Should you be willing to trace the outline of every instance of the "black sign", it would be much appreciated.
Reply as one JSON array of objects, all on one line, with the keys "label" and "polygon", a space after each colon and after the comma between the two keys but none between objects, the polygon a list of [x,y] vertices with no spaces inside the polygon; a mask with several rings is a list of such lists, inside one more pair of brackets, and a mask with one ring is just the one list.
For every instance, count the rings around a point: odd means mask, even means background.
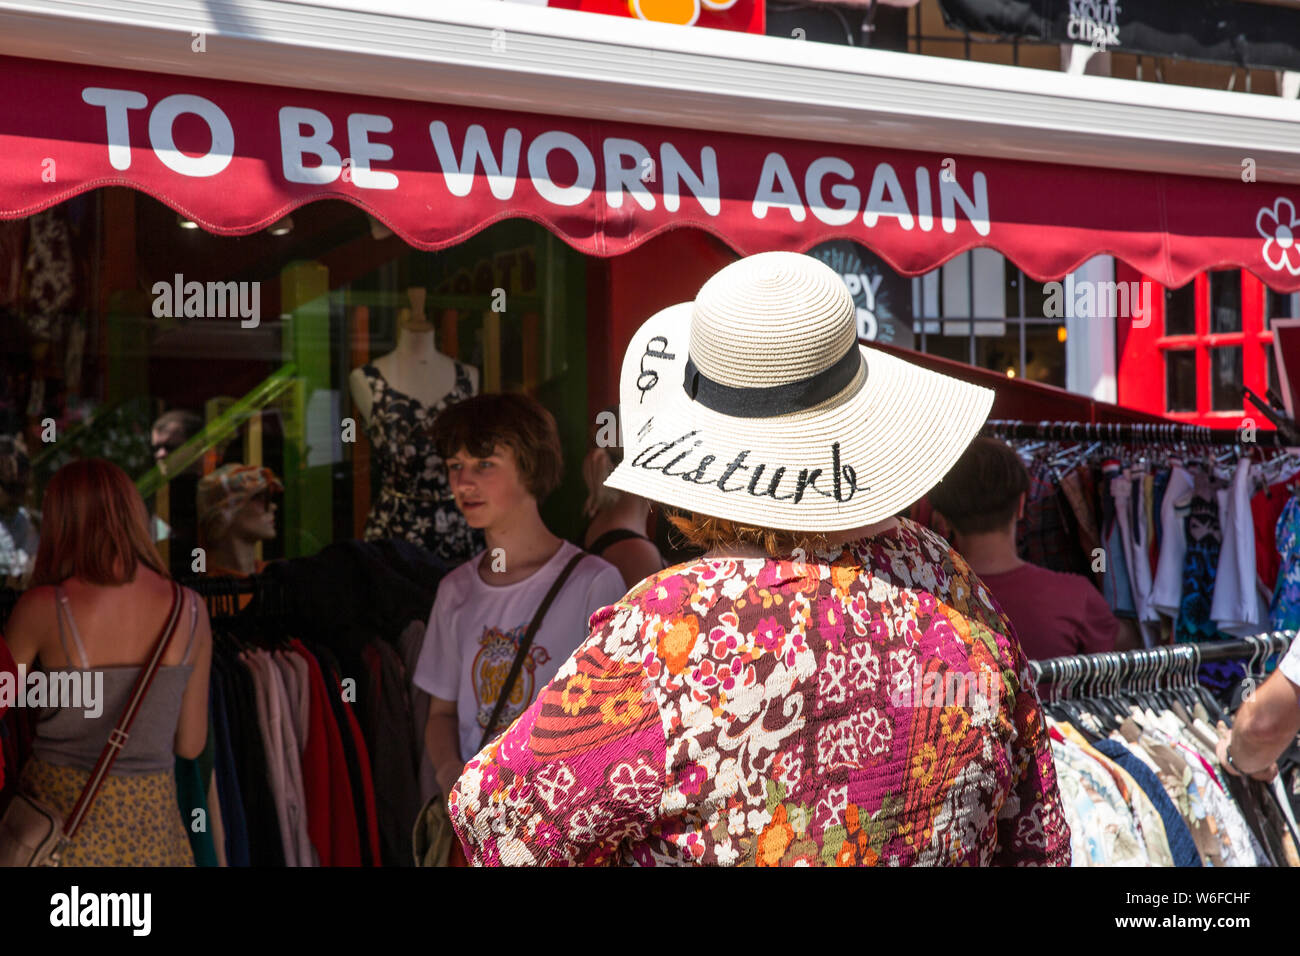
[{"label": "black sign", "polygon": [[835,240],[823,243],[809,250],[808,254],[824,262],[839,274],[851,292],[856,306],[859,338],[913,349],[911,279],[900,275],[865,247],[851,240]]},{"label": "black sign", "polygon": [[1300,9],[1232,0],[1015,0],[939,0],[946,26],[967,32],[990,33],[1003,37],[1086,45],[1103,52],[1111,50],[1268,69],[1300,70]]}]

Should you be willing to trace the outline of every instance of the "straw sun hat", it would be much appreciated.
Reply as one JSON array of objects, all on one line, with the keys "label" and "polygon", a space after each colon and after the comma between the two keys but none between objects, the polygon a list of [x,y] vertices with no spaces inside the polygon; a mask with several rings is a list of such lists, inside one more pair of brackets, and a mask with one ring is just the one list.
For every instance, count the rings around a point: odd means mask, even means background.
[{"label": "straw sun hat", "polygon": [[994,392],[911,364],[858,343],[854,300],[840,277],[822,262],[802,254],[771,252],[751,256],[725,267],[704,284],[693,303],[676,304],[652,316],[633,336],[622,365],[619,399],[624,460],[607,480],[608,486],[699,513],[773,529],[824,532],[846,530],[881,521],[915,502],[944,476],[979,430],[990,409]]}]

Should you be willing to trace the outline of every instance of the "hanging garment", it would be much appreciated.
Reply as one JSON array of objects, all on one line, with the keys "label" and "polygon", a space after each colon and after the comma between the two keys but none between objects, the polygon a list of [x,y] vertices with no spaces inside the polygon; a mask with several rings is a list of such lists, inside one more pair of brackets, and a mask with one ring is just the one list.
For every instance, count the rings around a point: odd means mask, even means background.
[{"label": "hanging garment", "polygon": [[214,642],[214,660],[219,652],[228,656],[226,674],[231,692],[227,701],[228,715],[231,721],[231,743],[237,769],[248,832],[249,865],[256,867],[285,867],[284,844],[280,833],[278,812],[268,777],[268,757],[258,721],[257,688],[248,667],[238,659],[237,653],[222,642]]},{"label": "hanging garment", "polygon": [[1186,537],[1183,523],[1177,512],[1177,502],[1194,487],[1194,480],[1190,472],[1180,466],[1173,466],[1170,471],[1160,505],[1161,547],[1151,598],[1152,605],[1161,613],[1171,618],[1177,617],[1182,597],[1183,568],[1186,551]]},{"label": "hanging garment", "polygon": [[[1211,616],[1211,609],[1222,543],[1217,497],[1206,476],[1198,476],[1190,501],[1177,509],[1183,515],[1186,546],[1183,569],[1182,599],[1175,629],[1175,640],[1180,643],[1215,641],[1231,637],[1218,630]],[[1217,694],[1225,694],[1235,687],[1244,674],[1244,664],[1237,660],[1202,663],[1199,669],[1199,682]]]},{"label": "hanging garment", "polygon": [[214,767],[214,772],[210,776],[207,798],[214,850],[218,867],[225,867],[229,866],[225,847],[226,843],[224,820],[220,808],[220,796],[218,790],[218,782]]},{"label": "hanging garment", "polygon": [[1241,812],[1228,795],[1225,787],[1217,778],[1216,774],[1203,757],[1181,740],[1175,740],[1170,743],[1182,757],[1190,769],[1208,813],[1215,819],[1225,862],[1229,866],[1259,866],[1260,862],[1254,851],[1249,829]]},{"label": "hanging garment", "polygon": [[1164,498],[1173,470],[1168,467],[1156,467],[1152,473],[1150,518],[1153,530],[1152,539],[1152,557],[1153,577],[1156,572],[1163,542],[1164,525],[1163,518],[1163,506]]},{"label": "hanging garment", "polygon": [[306,663],[296,656],[280,649],[271,654],[271,660],[278,668],[288,696],[289,714],[298,748],[299,760],[304,746],[309,723],[310,690],[307,681],[307,672]]},{"label": "hanging garment", "polygon": [[1217,492],[1222,525],[1223,539],[1211,608],[1211,618],[1219,630],[1235,636],[1248,636],[1258,633],[1263,625],[1256,584],[1254,529],[1250,507],[1250,459],[1244,457],[1238,461],[1230,488]]},{"label": "hanging garment", "polygon": [[[418,770],[420,757],[425,755],[423,723],[418,723],[421,732],[416,736],[417,722],[412,715],[407,673],[395,651],[384,641],[374,641],[363,650],[370,688],[362,714],[364,735],[371,754],[382,862],[386,866],[410,866],[413,859],[411,839],[412,829],[423,803],[420,797]],[[421,622],[413,622],[421,640],[424,632]],[[427,719],[427,701],[424,712]]]},{"label": "hanging garment", "polygon": [[210,700],[215,748],[214,769],[226,832],[226,858],[229,866],[249,867],[248,835],[226,706],[226,679],[223,662],[214,653],[210,691]]},{"label": "hanging garment", "polygon": [[1256,855],[1261,866],[1288,867],[1293,866],[1288,856],[1295,851],[1288,847],[1289,832],[1286,820],[1271,797],[1268,787],[1259,781],[1225,774],[1223,781],[1233,802],[1240,810],[1250,830],[1251,842],[1256,848]]},{"label": "hanging garment", "polygon": [[1207,488],[1198,487],[1190,501],[1178,509],[1183,518],[1186,548],[1183,566],[1182,593],[1176,635],[1179,642],[1192,642],[1216,639],[1217,633],[1210,612],[1221,547],[1221,532],[1216,502]]},{"label": "hanging garment", "polygon": [[421,621],[413,621],[402,633],[398,644],[410,694],[413,732],[419,754],[418,773],[419,805],[423,806],[428,800],[439,793],[435,770],[424,743],[427,719],[431,698],[428,693],[414,684],[412,680],[422,649],[426,634],[426,624]]},{"label": "hanging garment", "polygon": [[1131,815],[1135,829],[1143,843],[1149,865],[1165,867],[1174,865],[1173,859],[1163,822],[1154,805],[1133,777],[1124,769],[1095,747],[1070,723],[1057,723],[1061,733],[1110,774],[1118,791]]},{"label": "hanging garment", "polygon": [[364,534],[367,541],[398,536],[427,548],[443,560],[458,565],[482,548],[482,534],[471,528],[453,502],[444,464],[431,445],[430,431],[437,414],[448,406],[472,396],[473,390],[467,366],[455,362],[455,387],[432,408],[392,388],[373,364],[362,368],[374,401],[366,432],[373,447],[372,464],[380,479],[379,495],[369,514]]},{"label": "hanging garment", "polygon": [[0,308],[10,308],[17,305],[21,286],[28,232],[28,219],[0,220]]},{"label": "hanging garment", "polygon": [[1070,866],[1075,867],[1103,867],[1108,865],[1108,858],[1104,845],[1105,829],[1100,819],[1098,806],[1084,788],[1081,774],[1068,754],[1071,745],[1058,735],[1053,735],[1048,731],[1058,786],[1061,796],[1061,808],[1070,833]]},{"label": "hanging garment", "polygon": [[1275,537],[1280,558],[1280,563],[1269,614],[1271,630],[1300,630],[1300,498],[1290,495],[1276,524]]},{"label": "hanging garment", "polygon": [[1050,466],[1044,461],[1035,461],[1029,466],[1030,484],[1025,503],[1025,517],[1019,523],[1017,529],[1018,551],[1024,559],[1038,566],[1067,573],[1090,573],[1090,566],[1084,562],[1072,520],[1068,513],[1070,508],[1058,490],[1056,478]]},{"label": "hanging garment", "polygon": [[1103,578],[1103,593],[1116,617],[1136,618],[1136,608],[1129,571],[1127,565],[1126,549],[1121,529],[1116,501],[1111,491],[1111,481],[1118,473],[1118,463],[1109,462],[1102,468],[1102,479],[1099,483],[1102,512],[1102,532],[1105,543],[1106,566]]},{"label": "hanging garment", "polygon": [[262,650],[255,654],[266,678],[271,714],[278,714],[281,751],[285,773],[284,786],[285,807],[288,825],[287,837],[292,849],[293,866],[312,866],[317,865],[306,824],[305,796],[301,770],[301,752],[294,728],[294,712],[297,703],[288,693],[279,669],[269,652]]},{"label": "hanging garment", "polygon": [[39,541],[35,523],[29,511],[23,506],[6,515],[0,515],[0,577],[17,578],[24,581],[33,569]]},{"label": "hanging garment", "polygon": [[50,342],[63,338],[63,322],[69,315],[75,296],[75,270],[70,231],[65,212],[57,206],[29,217],[30,230],[24,278],[27,290],[27,298],[24,304],[24,317],[29,331],[35,340]]},{"label": "hanging garment", "polygon": [[333,717],[329,690],[316,659],[301,642],[295,639],[289,646],[304,659],[308,667],[311,690],[310,727],[303,765],[308,817],[308,829],[322,866],[359,866],[361,861],[359,837],[353,800],[339,727]]},{"label": "hanging garment", "polygon": [[1139,738],[1139,743],[1160,769],[1159,775],[1162,783],[1187,823],[1201,857],[1203,865],[1221,867],[1226,865],[1221,844],[1216,833],[1216,825],[1202,801],[1199,789],[1185,761],[1174,749],[1159,741],[1148,731],[1144,731]]},{"label": "hanging garment", "polygon": [[1053,726],[1049,732],[1053,742],[1052,751],[1057,766],[1064,763],[1075,771],[1078,787],[1078,798],[1086,798],[1092,805],[1086,810],[1076,798],[1076,804],[1089,846],[1088,865],[1107,866],[1150,866],[1151,862],[1126,801],[1105,769],[1073,742],[1067,739],[1059,726]]},{"label": "hanging garment", "polygon": [[1186,823],[1173,804],[1155,772],[1128,747],[1114,739],[1108,738],[1095,743],[1096,749],[1112,759],[1129,773],[1146,794],[1159,814],[1161,819],[1174,866],[1183,867],[1198,867],[1202,865],[1191,833]]},{"label": "hanging garment", "polygon": [[1255,562],[1258,579],[1267,589],[1271,601],[1273,588],[1277,580],[1281,562],[1276,536],[1278,520],[1291,495],[1285,482],[1279,482],[1268,486],[1253,496],[1251,500],[1251,516],[1255,540]]},{"label": "hanging garment", "polygon": [[1150,603],[1152,584],[1149,564],[1147,560],[1144,535],[1144,519],[1138,511],[1142,499],[1134,495],[1135,487],[1140,490],[1140,486],[1125,468],[1110,480],[1110,490],[1115,502],[1116,516],[1135,613],[1145,646],[1150,647],[1155,643],[1155,631],[1145,625],[1158,617]]},{"label": "hanging garment", "polygon": [[256,690],[256,714],[267,762],[266,769],[276,813],[285,866],[299,866],[299,862],[293,824],[290,819],[290,807],[292,795],[287,782],[288,775],[278,695],[270,684],[262,659],[257,652],[244,652],[239,658],[248,670]]},{"label": "hanging garment", "polygon": [[1080,550],[1096,582],[1100,585],[1103,573],[1094,569],[1094,560],[1101,547],[1101,535],[1094,506],[1095,490],[1092,485],[1090,469],[1081,464],[1061,477],[1060,487],[1062,495],[1068,503],[1074,516]]},{"label": "hanging garment", "polygon": [[331,691],[329,697],[335,721],[339,729],[353,802],[355,821],[359,838],[360,866],[378,866],[378,837],[374,819],[374,800],[371,770],[367,753],[350,704],[344,700],[340,677],[342,673],[337,661],[327,648],[317,647],[314,651],[326,682]]}]

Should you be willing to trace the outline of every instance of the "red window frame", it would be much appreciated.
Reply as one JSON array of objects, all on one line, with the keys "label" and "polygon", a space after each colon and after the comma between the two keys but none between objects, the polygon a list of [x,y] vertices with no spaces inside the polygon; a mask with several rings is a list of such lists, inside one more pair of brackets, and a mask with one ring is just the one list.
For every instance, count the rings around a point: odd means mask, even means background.
[{"label": "red window frame", "polygon": [[[1200,273],[1194,277],[1194,335],[1165,335],[1165,287],[1125,264],[1116,261],[1116,281],[1151,282],[1151,317],[1146,327],[1136,327],[1131,318],[1116,318],[1117,364],[1117,398],[1120,405],[1189,423],[1216,428],[1238,428],[1247,417],[1263,430],[1272,427],[1249,401],[1243,399],[1243,409],[1230,411],[1213,411],[1210,374],[1211,364],[1210,348],[1237,345],[1242,347],[1242,383],[1263,398],[1268,386],[1268,355],[1274,338],[1266,320],[1268,289],[1260,279],[1241,269],[1241,332],[1210,334],[1210,273]],[[1186,349],[1195,350],[1196,411],[1170,411],[1167,407],[1166,353]]]}]

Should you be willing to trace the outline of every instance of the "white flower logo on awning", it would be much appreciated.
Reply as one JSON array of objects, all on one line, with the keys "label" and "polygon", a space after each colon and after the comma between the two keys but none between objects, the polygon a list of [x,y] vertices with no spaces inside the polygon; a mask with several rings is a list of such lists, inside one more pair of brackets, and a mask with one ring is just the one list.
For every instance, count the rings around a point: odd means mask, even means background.
[{"label": "white flower logo on awning", "polygon": [[1300,276],[1300,249],[1297,245],[1297,238],[1300,233],[1300,220],[1296,216],[1295,205],[1288,199],[1279,196],[1271,209],[1263,206],[1257,213],[1256,226],[1259,233],[1265,240],[1262,251],[1263,257],[1270,268],[1279,271],[1285,267],[1291,274]]}]

